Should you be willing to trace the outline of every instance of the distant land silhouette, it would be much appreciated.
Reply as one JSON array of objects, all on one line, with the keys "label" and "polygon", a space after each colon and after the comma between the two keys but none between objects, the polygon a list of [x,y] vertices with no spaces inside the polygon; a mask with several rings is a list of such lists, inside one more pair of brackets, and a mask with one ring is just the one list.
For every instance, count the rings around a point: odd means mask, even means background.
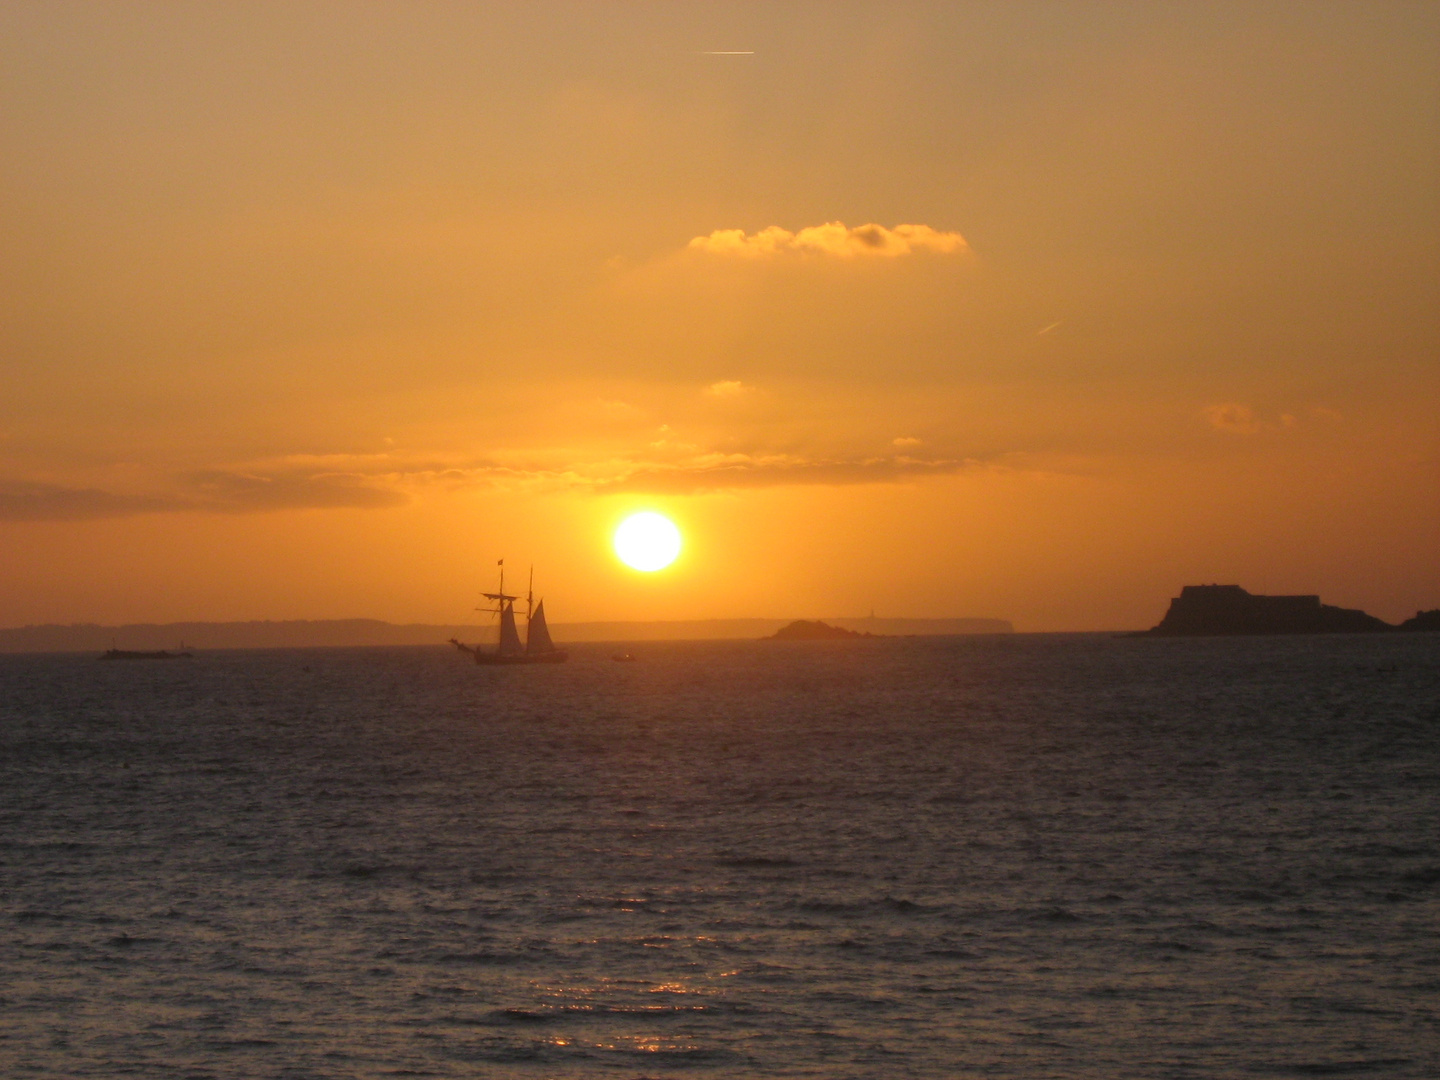
[{"label": "distant land silhouette", "polygon": [[[174,649],[182,640],[190,649],[231,649],[413,645],[444,645],[451,637],[469,641],[494,639],[495,626],[468,624],[396,624],[370,619],[228,622],[196,622],[107,626],[94,624],[36,625],[0,630],[0,653],[39,652],[101,652],[116,647],[126,650]],[[552,636],[559,642],[754,639],[771,634],[792,620],[774,618],[628,622],[551,623]],[[859,617],[828,619],[833,624],[879,636],[986,634],[1011,634],[1014,628],[1007,620],[978,618],[924,619]]]},{"label": "distant land silhouette", "polygon": [[1384,632],[1440,629],[1440,610],[1421,613],[1397,627],[1357,609],[1346,609],[1321,603],[1318,595],[1288,595],[1272,596],[1251,594],[1240,585],[1184,585],[1179,597],[1173,598],[1164,619],[1154,628],[1140,633],[1145,636],[1200,636]]},{"label": "distant land silhouette", "polygon": [[846,639],[878,636],[870,632],[862,632],[831,625],[821,621],[796,620],[768,636],[765,640],[797,641]]}]

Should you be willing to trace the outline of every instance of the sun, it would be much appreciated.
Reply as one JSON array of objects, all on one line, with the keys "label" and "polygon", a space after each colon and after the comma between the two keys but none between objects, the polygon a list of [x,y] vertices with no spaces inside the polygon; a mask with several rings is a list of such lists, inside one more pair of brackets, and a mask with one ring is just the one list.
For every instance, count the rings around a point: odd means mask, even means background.
[{"label": "sun", "polygon": [[682,544],[680,532],[673,522],[659,513],[648,511],[630,515],[618,527],[613,538],[614,550],[622,562],[634,569],[647,572],[657,571],[671,564],[679,554]]}]

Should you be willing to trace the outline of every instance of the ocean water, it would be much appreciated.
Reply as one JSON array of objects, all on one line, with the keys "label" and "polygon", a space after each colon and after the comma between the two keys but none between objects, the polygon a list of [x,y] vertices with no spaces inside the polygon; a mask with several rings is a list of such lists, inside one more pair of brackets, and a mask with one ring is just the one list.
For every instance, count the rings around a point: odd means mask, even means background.
[{"label": "ocean water", "polygon": [[969,1078],[1440,1076],[1440,635],[1203,640],[1020,636],[809,643],[716,642],[636,645],[639,663],[612,663],[607,646],[581,646],[564,666],[481,669],[447,648],[230,652],[165,663],[102,663],[88,656],[0,656],[0,1077]]}]

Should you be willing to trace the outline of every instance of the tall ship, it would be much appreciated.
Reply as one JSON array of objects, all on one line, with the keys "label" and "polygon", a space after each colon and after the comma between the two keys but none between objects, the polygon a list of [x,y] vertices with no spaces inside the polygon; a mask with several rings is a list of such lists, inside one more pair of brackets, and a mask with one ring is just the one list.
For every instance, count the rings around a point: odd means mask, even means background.
[{"label": "tall ship", "polygon": [[545,618],[543,597],[537,604],[533,591],[533,566],[525,596],[526,606],[525,616],[526,628],[525,641],[521,641],[514,606],[523,597],[504,593],[504,561],[500,559],[500,584],[497,592],[481,594],[495,606],[486,606],[475,609],[498,615],[500,631],[498,645],[493,649],[478,645],[468,645],[454,638],[449,640],[458,650],[471,655],[477,664],[506,664],[557,663],[566,661],[567,653],[556,648],[551,638]]}]

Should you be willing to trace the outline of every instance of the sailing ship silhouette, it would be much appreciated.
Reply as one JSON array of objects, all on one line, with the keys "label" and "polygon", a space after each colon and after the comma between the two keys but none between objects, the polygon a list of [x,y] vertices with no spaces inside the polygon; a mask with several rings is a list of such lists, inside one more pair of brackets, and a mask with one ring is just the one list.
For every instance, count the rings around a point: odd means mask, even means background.
[{"label": "sailing ship silhouette", "polygon": [[567,661],[567,653],[556,648],[549,633],[545,617],[543,598],[536,604],[533,591],[533,565],[530,570],[530,577],[526,595],[526,636],[523,644],[518,631],[514,605],[522,597],[504,593],[504,559],[497,562],[500,569],[500,584],[497,592],[481,594],[494,603],[495,607],[480,607],[475,610],[498,614],[500,619],[500,635],[497,647],[492,651],[478,645],[468,645],[454,638],[449,640],[457,649],[471,655],[477,664],[505,664],[556,663]]}]

